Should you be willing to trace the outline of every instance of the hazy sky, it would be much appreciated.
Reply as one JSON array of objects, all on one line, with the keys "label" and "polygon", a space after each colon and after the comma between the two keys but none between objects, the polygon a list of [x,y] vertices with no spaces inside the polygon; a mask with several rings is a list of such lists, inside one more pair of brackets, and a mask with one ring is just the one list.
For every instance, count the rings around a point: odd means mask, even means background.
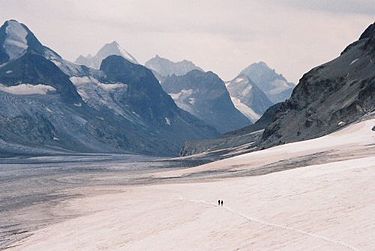
[{"label": "hazy sky", "polygon": [[95,53],[103,44],[116,40],[142,63],[156,54],[174,60],[190,59],[206,70],[211,70],[217,73],[225,80],[233,79],[246,65],[262,60],[295,83],[306,71],[335,57],[350,43],[358,38],[365,28],[375,20],[375,0],[217,0],[94,0],[0,0],[0,21],[15,19],[26,24],[43,43],[56,51],[66,59],[73,60],[81,54]]}]

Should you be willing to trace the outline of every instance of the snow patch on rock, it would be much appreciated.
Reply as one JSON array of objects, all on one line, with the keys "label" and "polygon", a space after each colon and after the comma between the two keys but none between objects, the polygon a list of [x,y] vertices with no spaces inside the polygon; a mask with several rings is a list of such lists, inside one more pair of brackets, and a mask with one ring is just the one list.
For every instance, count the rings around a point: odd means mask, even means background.
[{"label": "snow patch on rock", "polygon": [[342,121],[341,120],[338,124],[338,126],[344,126],[346,123]]},{"label": "snow patch on rock", "polygon": [[82,77],[71,77],[70,79],[75,86],[78,87],[82,87],[83,85],[92,84],[97,86],[97,87],[107,91],[110,91],[122,88],[127,89],[127,85],[122,83],[103,83],[94,78],[86,76]]},{"label": "snow patch on rock", "polygon": [[6,28],[6,33],[7,35],[3,46],[11,61],[18,58],[22,56],[26,51],[28,47],[26,37],[28,34],[27,30],[19,23],[16,21],[8,21],[8,25]]},{"label": "snow patch on rock", "polygon": [[248,106],[245,104],[241,102],[241,100],[235,97],[231,97],[231,99],[235,107],[249,119],[253,122],[253,123],[257,121],[261,116]]},{"label": "snow patch on rock", "polygon": [[82,77],[70,77],[71,82],[75,85],[79,94],[82,98],[86,104],[98,110],[105,108],[112,110],[116,114],[136,123],[141,123],[138,118],[139,116],[124,108],[121,102],[123,96],[127,91],[129,85],[122,83],[102,83],[97,79],[93,77],[84,76]]},{"label": "snow patch on rock", "polygon": [[179,92],[177,93],[170,93],[170,97],[171,95],[172,99],[177,100],[181,98],[182,97],[184,97],[189,96],[193,94],[193,90],[191,89],[185,90],[187,89],[184,89]]},{"label": "snow patch on rock", "polygon": [[178,107],[192,114],[194,114],[194,109],[193,107],[196,101],[196,99],[190,96],[192,96],[194,92],[192,89],[184,89],[177,93],[171,93],[169,94],[175,102]]},{"label": "snow patch on rock", "polygon": [[166,124],[170,126],[171,124],[170,119],[167,117],[165,117]]},{"label": "snow patch on rock", "polygon": [[351,65],[355,63],[360,59],[358,58],[354,60],[349,64]]},{"label": "snow patch on rock", "polygon": [[7,86],[0,84],[0,91],[16,95],[45,95],[51,92],[55,92],[57,90],[51,86],[42,84],[35,85],[29,84],[21,84],[14,86]]}]

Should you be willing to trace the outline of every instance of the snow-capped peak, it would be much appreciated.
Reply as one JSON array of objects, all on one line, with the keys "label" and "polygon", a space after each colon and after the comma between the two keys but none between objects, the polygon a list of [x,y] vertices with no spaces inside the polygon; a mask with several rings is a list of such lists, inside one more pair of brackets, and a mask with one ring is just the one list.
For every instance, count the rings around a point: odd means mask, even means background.
[{"label": "snow-capped peak", "polygon": [[177,61],[179,62],[174,62],[166,58],[161,57],[158,55],[156,55],[145,63],[145,66],[158,74],[163,77],[171,76],[174,75],[181,76],[193,70],[195,70],[204,71],[204,70],[197,66],[192,62],[187,60]]},{"label": "snow-capped peak", "polygon": [[28,47],[27,39],[26,38],[28,34],[28,32],[26,28],[20,23],[14,20],[10,20],[5,23],[6,27],[5,29],[6,37],[3,46],[10,59],[11,60],[15,59],[23,55],[26,51]]},{"label": "snow-capped peak", "polygon": [[265,62],[261,61],[260,62],[252,64],[246,68],[242,70],[240,74],[245,75],[261,89],[273,103],[278,103],[283,101],[290,97],[292,91],[295,86],[294,84],[287,81],[284,76],[276,72],[275,69],[270,68]]},{"label": "snow-capped peak", "polygon": [[115,41],[113,41],[113,42],[105,44],[98,52],[95,56],[93,56],[89,55],[85,57],[83,56],[79,56],[76,61],[77,64],[80,64],[99,69],[102,61],[103,60],[109,56],[114,55],[120,56],[131,62],[131,63],[138,64],[137,60],[128,52],[124,49]]},{"label": "snow-capped peak", "polygon": [[124,49],[115,41],[112,42],[107,44],[101,49],[99,51],[97,55],[97,56],[105,58],[111,55],[115,55],[124,57],[124,58],[133,63],[138,64],[137,60],[128,52]]}]

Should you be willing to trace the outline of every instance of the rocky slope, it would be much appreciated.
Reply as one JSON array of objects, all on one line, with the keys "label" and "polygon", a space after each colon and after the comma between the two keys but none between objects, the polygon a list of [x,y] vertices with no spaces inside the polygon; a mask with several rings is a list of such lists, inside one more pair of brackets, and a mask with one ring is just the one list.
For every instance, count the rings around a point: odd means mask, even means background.
[{"label": "rocky slope", "polygon": [[266,147],[296,141],[318,137],[329,133],[357,120],[364,115],[375,110],[375,24],[371,24],[361,36],[359,40],[351,44],[343,51],[339,57],[327,63],[313,69],[304,75],[295,89],[290,99],[282,104],[280,111],[275,114],[274,122],[267,127],[263,135],[261,145]]},{"label": "rocky slope", "polygon": [[282,103],[279,103],[269,108],[263,115],[262,117],[253,124],[234,131],[229,132],[213,139],[187,141],[182,148],[180,155],[183,156],[187,156],[200,153],[205,153],[213,159],[219,159],[228,157],[253,151],[260,149],[259,144],[265,128],[272,123],[276,113],[279,109]]}]

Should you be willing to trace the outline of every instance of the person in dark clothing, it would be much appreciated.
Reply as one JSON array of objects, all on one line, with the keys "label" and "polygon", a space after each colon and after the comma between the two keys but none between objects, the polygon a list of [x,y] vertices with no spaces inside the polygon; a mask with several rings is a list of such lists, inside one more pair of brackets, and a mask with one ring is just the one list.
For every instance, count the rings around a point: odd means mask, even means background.
[{"label": "person in dark clothing", "polygon": [[220,203],[221,205],[222,207],[223,205],[223,201],[222,199]]},{"label": "person in dark clothing", "polygon": [[218,201],[218,206],[222,205],[221,204],[221,201],[219,199]]}]

